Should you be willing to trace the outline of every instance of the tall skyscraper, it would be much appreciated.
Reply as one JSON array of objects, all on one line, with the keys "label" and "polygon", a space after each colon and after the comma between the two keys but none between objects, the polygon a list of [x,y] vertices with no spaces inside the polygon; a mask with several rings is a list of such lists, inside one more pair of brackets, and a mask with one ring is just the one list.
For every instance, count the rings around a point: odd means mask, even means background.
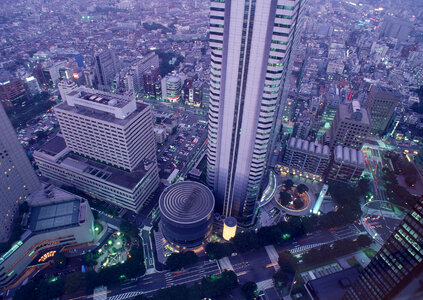
[{"label": "tall skyscraper", "polygon": [[421,283],[423,276],[423,197],[416,206],[409,212],[401,223],[388,239],[376,255],[361,273],[359,277],[353,285],[348,290],[343,299],[348,300],[375,299],[422,299]]},{"label": "tall skyscraper", "polygon": [[6,240],[9,236],[14,217],[17,211],[19,202],[21,202],[31,193],[38,189],[40,185],[39,181],[24,151],[17,138],[14,130],[2,106],[0,104],[0,219],[2,223],[2,230],[0,230],[0,241]]},{"label": "tall skyscraper", "polygon": [[405,41],[407,40],[409,35],[412,30],[412,24],[406,20],[399,18],[390,17],[386,17],[384,20],[380,33],[380,37],[385,37],[396,38],[400,43]]},{"label": "tall skyscraper", "polygon": [[114,51],[109,49],[107,49],[95,55],[95,72],[97,80],[98,87],[100,90],[109,91],[113,84],[114,78],[119,71],[118,64]]},{"label": "tall skyscraper", "polygon": [[211,66],[209,113],[208,152],[207,182],[216,195],[218,209],[225,216],[234,216],[243,223],[249,223],[253,218],[256,201],[259,195],[269,153],[273,150],[275,132],[279,132],[281,108],[286,96],[284,87],[291,63],[292,52],[299,36],[299,17],[305,1],[265,0],[236,0],[230,1],[212,0],[210,11],[210,32]]},{"label": "tall skyscraper", "polygon": [[380,135],[384,133],[390,122],[394,113],[395,107],[400,103],[401,97],[400,93],[392,89],[380,86],[372,86],[366,103],[369,112],[371,123],[371,133],[376,135]]}]

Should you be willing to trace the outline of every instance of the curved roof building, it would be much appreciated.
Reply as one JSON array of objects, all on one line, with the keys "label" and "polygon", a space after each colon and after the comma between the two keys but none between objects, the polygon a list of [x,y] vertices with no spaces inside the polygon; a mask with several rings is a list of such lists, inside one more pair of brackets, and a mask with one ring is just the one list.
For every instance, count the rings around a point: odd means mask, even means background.
[{"label": "curved roof building", "polygon": [[162,193],[159,200],[159,206],[161,217],[161,224],[162,232],[167,241],[176,246],[182,248],[195,248],[201,245],[204,241],[208,239],[211,233],[212,225],[212,217],[214,209],[215,201],[213,194],[207,187],[197,182],[189,181],[185,181],[176,183],[166,188]]}]

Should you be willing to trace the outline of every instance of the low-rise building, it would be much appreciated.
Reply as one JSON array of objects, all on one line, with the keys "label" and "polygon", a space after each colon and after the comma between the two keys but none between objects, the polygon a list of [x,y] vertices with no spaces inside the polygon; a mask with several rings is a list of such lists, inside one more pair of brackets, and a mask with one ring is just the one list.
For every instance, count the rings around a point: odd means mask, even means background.
[{"label": "low-rise building", "polygon": [[334,148],[333,159],[328,170],[328,174],[327,179],[332,179],[338,181],[347,183],[356,184],[361,176],[366,166],[364,157],[363,153],[359,150],[354,149],[346,147],[338,146]]},{"label": "low-rise building", "polygon": [[284,172],[319,181],[321,181],[328,166],[330,155],[330,150],[328,146],[313,142],[310,142],[305,140],[292,137],[289,141],[286,149],[282,164],[282,168],[281,171]]},{"label": "low-rise building", "polygon": [[166,129],[162,127],[155,126],[154,129],[154,130],[156,141],[159,145],[160,144],[164,143],[167,137]]},{"label": "low-rise building", "polygon": [[45,200],[34,204],[30,210],[28,221],[27,229],[18,241],[6,252],[0,258],[0,286],[5,287],[22,280],[33,272],[51,262],[54,256],[58,252],[65,252],[72,249],[90,246],[95,237],[94,224],[94,218],[89,205],[85,199],[79,197],[55,188],[52,190],[40,190],[41,195],[36,196],[41,197]]},{"label": "low-rise building", "polygon": [[130,172],[118,167],[114,166],[84,157],[73,152],[66,146],[64,139],[60,136],[56,136],[33,153],[34,157],[40,170],[42,175],[50,179],[56,183],[74,187],[81,190],[94,197],[111,203],[118,206],[135,212],[139,211],[152,192],[156,189],[159,181],[156,161],[145,161],[139,164],[135,169]]}]

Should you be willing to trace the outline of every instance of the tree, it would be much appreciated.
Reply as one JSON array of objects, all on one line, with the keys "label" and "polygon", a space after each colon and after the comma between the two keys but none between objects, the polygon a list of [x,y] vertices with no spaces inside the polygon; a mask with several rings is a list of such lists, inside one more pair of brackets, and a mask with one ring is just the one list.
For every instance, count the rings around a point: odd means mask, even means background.
[{"label": "tree", "polygon": [[97,255],[92,253],[93,252],[89,252],[84,255],[84,261],[86,265],[91,266],[95,266],[97,263],[97,257],[98,259]]},{"label": "tree", "polygon": [[236,287],[237,287],[238,283],[237,275],[232,271],[225,270],[221,274],[217,276],[213,275],[209,277],[202,279],[201,285],[204,297],[209,298],[216,298],[222,295],[226,294]]},{"label": "tree", "polygon": [[145,273],[145,268],[144,259],[143,248],[140,246],[133,246],[130,252],[129,251],[130,257],[125,263],[120,265],[121,270],[120,272],[126,276],[130,278],[135,278]]},{"label": "tree", "polygon": [[289,273],[295,273],[295,271],[297,268],[298,262],[296,258],[288,251],[284,251],[280,253],[279,252],[278,263],[282,271]]},{"label": "tree", "polygon": [[180,269],[194,264],[197,263],[198,259],[197,255],[192,251],[186,251],[188,252],[174,253],[173,253],[167,258],[166,263],[167,268],[173,271],[174,270]]},{"label": "tree", "polygon": [[75,272],[77,273],[70,273],[70,274],[66,276],[65,281],[64,290],[64,294],[69,295],[71,295],[81,291],[85,292],[86,286],[85,274],[80,272]]},{"label": "tree", "polygon": [[224,257],[229,256],[233,253],[233,244],[231,243],[225,243],[211,242],[213,243],[208,243],[205,248],[205,250],[207,254],[210,259],[220,259]]},{"label": "tree", "polygon": [[54,264],[55,266],[59,268],[63,268],[67,263],[67,259],[65,255],[61,252],[56,252],[53,258]]},{"label": "tree", "polygon": [[198,283],[196,283],[190,287],[188,293],[187,297],[185,297],[189,300],[199,300],[203,299],[202,294],[201,285]]},{"label": "tree", "polygon": [[372,240],[367,234],[363,235],[364,234],[357,236],[357,240],[356,242],[358,246],[358,247],[362,248],[363,247],[369,247],[372,242]]},{"label": "tree", "polygon": [[287,192],[285,191],[281,191],[279,197],[280,195],[280,201],[281,205],[286,206],[287,206],[292,199],[291,195]]},{"label": "tree", "polygon": [[120,231],[125,234],[134,238],[136,238],[138,237],[139,229],[128,221],[124,219],[123,219],[120,225]]},{"label": "tree", "polygon": [[290,179],[288,179],[283,182],[285,183],[283,183],[286,189],[286,190],[290,190],[294,185],[294,182]]},{"label": "tree", "polygon": [[358,182],[358,192],[359,192],[361,196],[365,195],[370,192],[370,180],[367,178],[361,178]]},{"label": "tree", "polygon": [[297,210],[302,208],[303,206],[303,201],[299,198],[298,198],[294,200],[293,204],[295,209],[297,209]]},{"label": "tree", "polygon": [[304,192],[308,192],[309,190],[308,186],[307,186],[304,184],[299,184],[297,187],[297,191],[299,194],[303,194]]},{"label": "tree", "polygon": [[168,288],[162,289],[161,289],[151,298],[154,300],[186,300],[189,289],[185,286],[187,285],[176,285]]},{"label": "tree", "polygon": [[257,285],[255,282],[251,281],[247,282],[241,287],[241,289],[242,293],[246,300],[251,300],[255,299],[257,292]]},{"label": "tree", "polygon": [[24,201],[23,203],[19,205],[19,214],[21,214],[28,213],[29,211],[29,205],[27,201]]},{"label": "tree", "polygon": [[282,270],[278,270],[273,276],[273,279],[276,286],[285,286],[289,284],[292,279],[292,276]]},{"label": "tree", "polygon": [[259,248],[260,247],[260,243],[256,234],[254,231],[247,231],[239,233],[238,233],[235,237],[231,239],[237,252],[245,252],[250,250]]}]

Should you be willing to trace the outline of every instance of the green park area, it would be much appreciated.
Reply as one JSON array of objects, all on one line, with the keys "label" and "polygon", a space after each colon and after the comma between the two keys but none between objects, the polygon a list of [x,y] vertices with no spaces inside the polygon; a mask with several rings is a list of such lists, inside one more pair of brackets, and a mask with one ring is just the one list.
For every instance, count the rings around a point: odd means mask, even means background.
[{"label": "green park area", "polygon": [[131,248],[131,241],[127,238],[128,237],[119,231],[111,236],[103,246],[98,250],[98,254],[97,263],[94,267],[95,270],[100,270],[98,269],[116,265],[120,263],[124,263],[127,260],[130,248]]}]

